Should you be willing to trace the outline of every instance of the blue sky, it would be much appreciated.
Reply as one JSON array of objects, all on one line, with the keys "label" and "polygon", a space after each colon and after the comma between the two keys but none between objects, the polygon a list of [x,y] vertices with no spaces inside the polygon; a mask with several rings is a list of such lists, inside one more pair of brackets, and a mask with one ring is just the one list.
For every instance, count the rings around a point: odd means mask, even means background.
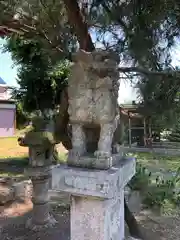
[{"label": "blue sky", "polygon": [[17,67],[13,66],[13,62],[11,58],[11,54],[9,53],[2,53],[2,47],[6,40],[0,39],[0,75],[1,77],[8,85],[17,86],[16,78],[17,76]]},{"label": "blue sky", "polygon": [[[2,47],[6,40],[0,39],[0,76],[8,85],[13,86],[17,86],[17,81],[16,83],[17,75],[17,68],[18,67],[14,66],[13,62],[11,58],[11,54],[9,53],[2,53]],[[119,97],[119,101],[120,103],[129,102],[136,99],[136,92],[134,88],[132,87],[131,87],[130,83],[126,81],[122,81],[120,84]],[[176,47],[174,51],[172,53],[173,59],[172,64],[175,66],[180,66],[180,48]]]}]

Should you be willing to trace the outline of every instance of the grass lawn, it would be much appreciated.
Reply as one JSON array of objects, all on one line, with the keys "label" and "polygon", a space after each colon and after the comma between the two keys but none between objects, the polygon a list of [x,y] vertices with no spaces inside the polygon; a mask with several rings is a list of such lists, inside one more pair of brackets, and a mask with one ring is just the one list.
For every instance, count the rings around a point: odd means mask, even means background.
[{"label": "grass lawn", "polygon": [[[17,137],[1,138],[0,139],[0,177],[8,177],[6,176],[15,177],[22,177],[24,173],[24,168],[27,166],[28,162],[28,148],[19,146],[18,141],[17,142],[18,137],[16,136]],[[59,163],[63,163],[66,162],[67,156],[67,152],[61,144],[58,144],[59,159]]]},{"label": "grass lawn", "polygon": [[[138,179],[136,187],[137,186],[143,189],[141,193],[144,198],[145,196],[146,202],[146,206],[154,209],[155,211],[160,210],[161,214],[169,215],[177,213],[177,209],[178,195],[180,188],[180,180],[179,182],[180,174],[180,157],[176,156],[161,156],[158,154],[140,152],[142,153],[131,153],[131,155],[136,157],[138,163],[142,166],[146,168],[145,171],[137,171],[140,173],[136,175],[136,180]],[[175,185],[172,187],[167,185],[167,181],[173,181]],[[138,170],[140,166],[136,165]],[[176,191],[175,195],[171,194]],[[178,182],[174,182],[175,178]],[[151,175],[148,174],[151,172]],[[143,188],[143,184],[145,184],[144,186]],[[179,212],[179,206],[178,209]]]},{"label": "grass lawn", "polygon": [[24,176],[24,167],[27,166],[28,162],[28,158],[27,160],[28,154],[28,148],[19,146],[17,141],[18,137],[11,137],[7,138],[0,138],[0,177],[10,177],[23,178]]},{"label": "grass lawn", "polygon": [[176,156],[162,156],[149,153],[135,153],[137,154],[133,154],[137,159],[137,161],[147,168],[160,170],[168,172],[173,172],[177,171],[177,170],[180,166],[180,157]]},{"label": "grass lawn", "polygon": [[15,158],[19,159],[20,158],[24,158],[28,156],[28,149],[27,147],[23,147],[19,146],[17,141],[18,137],[11,137],[7,138],[0,138],[0,158],[1,160],[6,159]]}]

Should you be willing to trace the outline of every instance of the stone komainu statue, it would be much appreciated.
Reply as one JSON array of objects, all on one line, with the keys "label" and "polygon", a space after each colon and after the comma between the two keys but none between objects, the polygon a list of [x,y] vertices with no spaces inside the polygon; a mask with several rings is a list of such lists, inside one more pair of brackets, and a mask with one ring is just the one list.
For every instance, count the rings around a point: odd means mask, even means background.
[{"label": "stone komainu statue", "polygon": [[83,50],[79,50],[73,57],[73,63],[71,67],[71,74],[68,82],[69,84],[68,91],[69,105],[68,110],[70,123],[72,128],[72,149],[69,154],[69,158],[78,158],[89,153],[93,153],[96,158],[107,158],[111,156],[115,148],[114,147],[117,142],[115,137],[117,128],[119,124],[119,111],[117,99],[118,99],[119,81],[119,71],[118,73],[119,56],[115,53],[109,52],[102,50],[97,50],[93,52],[86,52]]}]

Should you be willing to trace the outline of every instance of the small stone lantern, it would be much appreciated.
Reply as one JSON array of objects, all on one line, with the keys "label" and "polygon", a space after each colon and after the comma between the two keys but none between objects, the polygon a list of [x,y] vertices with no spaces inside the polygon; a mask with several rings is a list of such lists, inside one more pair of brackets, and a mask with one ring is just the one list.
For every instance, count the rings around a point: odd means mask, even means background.
[{"label": "small stone lantern", "polygon": [[42,229],[40,228],[49,227],[55,224],[56,220],[50,215],[49,208],[49,197],[48,192],[52,176],[51,173],[51,167],[52,163],[53,153],[55,142],[52,129],[49,124],[50,123],[42,118],[38,117],[34,119],[32,126],[33,126],[32,130],[26,133],[24,137],[18,139],[19,144],[22,146],[27,146],[29,149],[29,166],[25,171],[26,175],[30,177],[33,185],[33,194],[32,199],[33,205],[32,218],[28,219],[26,226],[31,229],[36,231]]}]

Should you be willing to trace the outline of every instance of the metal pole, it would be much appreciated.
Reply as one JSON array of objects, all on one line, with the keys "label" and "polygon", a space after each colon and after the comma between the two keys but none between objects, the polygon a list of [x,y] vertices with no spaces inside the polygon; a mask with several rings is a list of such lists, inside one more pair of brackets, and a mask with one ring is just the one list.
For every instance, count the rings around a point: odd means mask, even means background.
[{"label": "metal pole", "polygon": [[146,129],[146,118],[144,116],[143,120],[144,130],[144,145],[146,148],[147,142]]},{"label": "metal pole", "polygon": [[131,149],[131,119],[128,111],[129,123],[129,127],[128,131],[129,135],[129,146]]},{"label": "metal pole", "polygon": [[149,134],[151,139],[152,135],[152,129],[151,126],[152,128],[151,123],[151,118],[149,118]]},{"label": "metal pole", "polygon": [[144,136],[146,136],[146,118],[144,116]]}]

